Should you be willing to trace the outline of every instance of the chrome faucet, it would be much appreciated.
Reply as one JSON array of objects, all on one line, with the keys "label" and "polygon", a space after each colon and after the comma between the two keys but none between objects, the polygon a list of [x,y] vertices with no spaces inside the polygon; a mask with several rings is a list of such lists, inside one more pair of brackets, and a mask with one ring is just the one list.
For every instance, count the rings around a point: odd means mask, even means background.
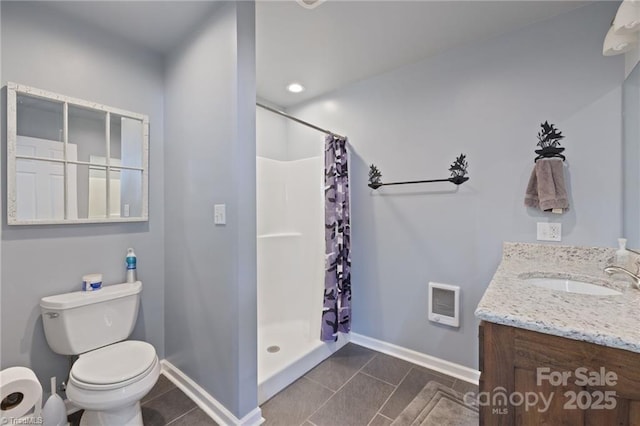
[{"label": "chrome faucet", "polygon": [[640,268],[640,264],[636,262],[637,270],[636,274],[622,267],[613,265],[612,266],[608,266],[604,268],[604,272],[610,275],[616,272],[620,272],[625,274],[632,278],[634,285],[636,289],[640,289],[640,275],[638,275]]}]

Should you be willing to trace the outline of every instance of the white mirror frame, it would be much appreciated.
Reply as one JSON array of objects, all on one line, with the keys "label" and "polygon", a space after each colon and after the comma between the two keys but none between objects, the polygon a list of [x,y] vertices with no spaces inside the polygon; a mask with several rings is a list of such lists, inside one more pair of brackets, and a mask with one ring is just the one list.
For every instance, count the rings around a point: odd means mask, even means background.
[{"label": "white mirror frame", "polygon": [[[12,82],[7,82],[7,219],[8,225],[36,225],[129,222],[139,222],[148,221],[148,177],[149,147],[149,119],[147,115],[136,113],[35,88]],[[119,170],[136,170],[142,172],[142,216],[130,217],[116,217],[68,219],[68,164],[94,165],[87,161],[67,161],[68,127],[68,105],[77,106],[106,113],[106,123],[109,123],[111,113],[121,116],[142,121],[142,167],[114,166]],[[62,141],[64,145],[64,155],[62,160],[50,159],[46,161],[59,162],[64,166],[64,199],[65,219],[22,220],[17,218],[17,200],[16,163],[17,159],[36,159],[32,157],[17,154],[17,94],[22,94],[60,103],[63,107],[63,122]],[[109,126],[105,125],[105,134],[108,160],[110,147],[109,140]],[[106,169],[111,171],[111,165],[107,163]],[[109,179],[107,179],[107,193],[109,193]]]}]

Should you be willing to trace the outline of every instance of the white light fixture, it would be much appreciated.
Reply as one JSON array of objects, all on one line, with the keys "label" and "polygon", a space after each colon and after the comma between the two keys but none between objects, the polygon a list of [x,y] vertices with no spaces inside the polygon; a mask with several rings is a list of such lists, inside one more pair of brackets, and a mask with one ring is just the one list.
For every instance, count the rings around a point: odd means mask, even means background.
[{"label": "white light fixture", "polygon": [[303,7],[307,9],[313,9],[317,7],[325,1],[326,0],[296,0],[297,3]]},{"label": "white light fixture", "polygon": [[635,1],[625,0],[620,5],[614,20],[613,23],[613,29],[616,34],[622,35],[640,31],[640,1]]},{"label": "white light fixture", "polygon": [[294,93],[299,93],[305,90],[304,86],[303,86],[299,83],[295,82],[288,85],[287,88],[288,91]]},{"label": "white light fixture", "polygon": [[603,45],[603,56],[612,56],[625,53],[631,50],[637,42],[639,38],[634,34],[615,34],[613,25],[612,25],[606,35]]}]

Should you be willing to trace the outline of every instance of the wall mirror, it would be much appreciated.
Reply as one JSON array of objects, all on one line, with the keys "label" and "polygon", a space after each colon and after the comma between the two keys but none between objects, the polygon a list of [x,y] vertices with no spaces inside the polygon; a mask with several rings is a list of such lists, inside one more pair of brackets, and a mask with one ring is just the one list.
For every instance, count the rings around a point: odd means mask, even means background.
[{"label": "wall mirror", "polygon": [[640,64],[637,64],[623,84],[623,172],[624,186],[623,209],[623,234],[628,240],[628,247],[636,249],[640,248],[640,132]]},{"label": "wall mirror", "polygon": [[148,116],[61,95],[15,83],[7,83],[7,218],[9,225],[86,223],[144,221],[148,220]]}]

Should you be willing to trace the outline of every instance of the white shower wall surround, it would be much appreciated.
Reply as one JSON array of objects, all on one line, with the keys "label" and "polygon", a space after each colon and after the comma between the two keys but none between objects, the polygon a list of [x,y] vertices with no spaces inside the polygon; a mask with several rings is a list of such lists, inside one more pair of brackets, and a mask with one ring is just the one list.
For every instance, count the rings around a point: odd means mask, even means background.
[{"label": "white shower wall surround", "polygon": [[258,309],[258,382],[259,404],[265,401],[336,350],[343,342],[326,344],[319,340],[324,280],[324,204],[323,157],[315,157],[292,161],[282,161],[257,157]]}]

